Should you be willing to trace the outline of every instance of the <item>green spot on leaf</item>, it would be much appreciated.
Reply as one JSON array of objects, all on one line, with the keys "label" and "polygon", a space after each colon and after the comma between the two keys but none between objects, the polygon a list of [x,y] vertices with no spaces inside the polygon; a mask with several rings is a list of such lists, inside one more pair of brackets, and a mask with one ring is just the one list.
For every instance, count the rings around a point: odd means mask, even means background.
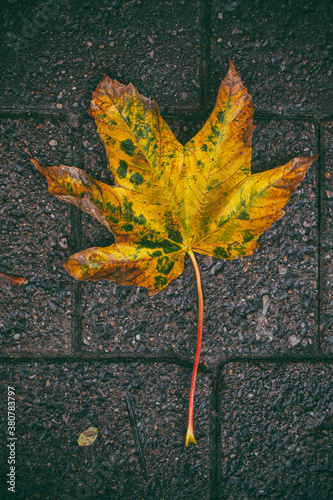
[{"label": "green spot on leaf", "polygon": [[167,278],[163,276],[156,276],[154,280],[154,287],[159,289],[165,286],[168,282]]},{"label": "green spot on leaf", "polygon": [[119,161],[119,166],[117,170],[117,172],[120,178],[125,178],[127,174],[128,165],[126,161],[122,160]]},{"label": "green spot on leaf", "polygon": [[165,254],[168,254],[173,252],[177,252],[181,250],[180,246],[166,239],[164,239],[161,241],[155,241],[151,240],[146,237],[143,237],[140,242],[142,247],[153,249],[156,248],[162,248]]},{"label": "green spot on leaf", "polygon": [[132,156],[133,156],[135,150],[135,146],[132,140],[130,139],[126,139],[121,142],[120,145],[121,150],[125,152],[127,155]]},{"label": "green spot on leaf", "polygon": [[219,135],[220,133],[218,128],[212,125],[211,128],[213,134],[216,138],[220,136]]},{"label": "green spot on leaf", "polygon": [[162,257],[158,259],[157,266],[157,271],[165,275],[169,274],[172,269],[174,266],[174,261],[173,261],[168,257]]},{"label": "green spot on leaf", "polygon": [[250,218],[249,214],[245,211],[244,211],[239,214],[238,219],[243,220],[249,220]]},{"label": "green spot on leaf", "polygon": [[142,184],[144,180],[141,174],[137,172],[130,177],[130,182],[136,185],[138,185]]},{"label": "green spot on leaf", "polygon": [[161,251],[155,251],[152,253],[152,257],[159,257],[163,255]]},{"label": "green spot on leaf", "polygon": [[251,230],[245,230],[243,234],[243,236],[244,234],[243,241],[244,244],[249,242],[250,241],[254,238],[253,231]]},{"label": "green spot on leaf", "polygon": [[229,255],[227,251],[224,248],[220,247],[216,247],[213,251],[213,253],[216,257],[224,259],[229,259]]},{"label": "green spot on leaf", "polygon": [[144,226],[146,223],[146,219],[143,214],[140,214],[138,217],[134,217],[134,222],[139,225]]}]

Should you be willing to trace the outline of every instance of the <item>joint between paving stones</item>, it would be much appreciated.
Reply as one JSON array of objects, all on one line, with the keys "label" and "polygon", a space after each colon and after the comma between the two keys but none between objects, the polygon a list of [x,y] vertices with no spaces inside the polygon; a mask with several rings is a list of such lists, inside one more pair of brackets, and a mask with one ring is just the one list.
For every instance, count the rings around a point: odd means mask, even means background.
[{"label": "joint between paving stones", "polygon": [[317,263],[318,267],[317,276],[317,336],[316,340],[318,349],[321,350],[321,336],[322,314],[321,307],[323,302],[322,292],[323,294],[322,280],[323,282],[322,263],[322,219],[321,215],[322,209],[323,189],[322,187],[324,184],[322,179],[323,173],[323,164],[324,146],[322,136],[322,124],[318,125],[317,132],[318,150],[320,154],[318,161],[317,200]]},{"label": "joint between paving stones", "polygon": [[211,500],[215,500],[220,498],[219,491],[219,477],[218,473],[219,469],[219,452],[221,445],[221,441],[219,429],[219,414],[220,400],[218,388],[218,378],[214,375],[212,382],[212,416],[211,435],[212,449],[211,453],[212,459],[211,482],[211,492],[210,496]]},{"label": "joint between paving stones", "polygon": [[[73,352],[77,354],[81,352],[82,348],[83,315],[82,296],[83,283],[72,279],[72,291],[73,295],[72,308],[72,346]],[[74,249],[74,253],[81,250],[82,242],[82,215],[80,210],[73,206],[71,206],[71,230]],[[82,137],[82,119],[79,119],[77,123],[77,132],[73,135],[72,150],[72,164],[82,168],[84,163],[83,159],[82,140],[79,139]],[[74,140],[78,137],[78,140]]]},{"label": "joint between paving stones", "polygon": [[[74,113],[66,110],[60,112],[56,110],[49,109],[43,110],[30,108],[14,109],[0,108],[0,119],[15,119],[24,120],[35,117],[56,119],[62,122],[68,122],[79,121],[83,124],[85,122],[91,122],[91,118],[87,115],[87,110],[79,111]],[[293,121],[297,121],[312,122],[324,124],[333,121],[333,116],[325,114],[310,113],[302,114],[290,114],[269,112],[254,110],[254,118],[266,120]],[[197,110],[191,110],[185,109],[178,112],[165,111],[162,115],[164,119],[173,118],[202,119],[207,118],[212,111],[212,107],[202,102],[200,106]]]},{"label": "joint between paving stones", "polygon": [[200,64],[199,68],[200,74],[199,78],[200,84],[200,107],[204,109],[207,105],[209,99],[210,85],[211,49],[211,24],[212,0],[201,0],[200,5],[201,9],[201,13],[200,17],[201,21],[202,43],[201,42]]}]

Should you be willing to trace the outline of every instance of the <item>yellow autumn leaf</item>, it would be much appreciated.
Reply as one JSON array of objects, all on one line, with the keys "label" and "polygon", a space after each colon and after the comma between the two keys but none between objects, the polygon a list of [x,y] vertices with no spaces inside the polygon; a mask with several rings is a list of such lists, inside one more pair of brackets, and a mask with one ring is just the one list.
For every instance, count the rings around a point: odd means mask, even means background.
[{"label": "yellow autumn leaf", "polygon": [[98,429],[94,427],[90,427],[82,432],[79,437],[77,441],[79,446],[89,446],[93,444],[97,437],[98,433]]},{"label": "yellow autumn leaf", "polygon": [[[130,84],[126,86],[105,76],[93,94],[92,106],[88,113],[94,117],[100,135],[104,143],[115,185],[111,186],[98,181],[78,168],[63,165],[44,168],[32,160],[37,169],[47,177],[50,193],[75,205],[101,222],[114,234],[116,243],[106,248],[94,247],[72,255],[64,266],[73,277],[80,280],[92,280],[107,279],[116,281],[120,284],[147,287],[150,295],[157,293],[183,272],[185,253],[189,254],[196,270],[200,307],[202,313],[202,297],[197,266],[193,252],[225,259],[234,259],[249,255],[258,247],[257,237],[284,213],[283,208],[317,156],[294,158],[285,165],[251,176],[251,149],[253,126],[253,108],[252,99],[231,62],[229,70],[220,87],[215,107],[203,128],[184,147],[180,144],[160,114],[157,104],[142,95]],[[198,345],[192,382],[190,412],[193,401],[196,372],[200,354],[202,315],[199,321]],[[186,442],[195,442],[190,422]]]}]

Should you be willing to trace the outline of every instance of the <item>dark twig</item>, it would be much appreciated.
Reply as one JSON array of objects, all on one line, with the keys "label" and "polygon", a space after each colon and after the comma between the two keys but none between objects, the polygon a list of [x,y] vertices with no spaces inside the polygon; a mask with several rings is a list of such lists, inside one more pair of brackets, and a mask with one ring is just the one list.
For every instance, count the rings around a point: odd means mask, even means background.
[{"label": "dark twig", "polygon": [[148,479],[148,475],[147,468],[142,445],[137,425],[136,419],[133,408],[131,398],[128,392],[125,390],[125,398],[129,416],[131,426],[134,438],[135,443],[138,451],[139,456],[139,460],[143,475],[146,480]]}]

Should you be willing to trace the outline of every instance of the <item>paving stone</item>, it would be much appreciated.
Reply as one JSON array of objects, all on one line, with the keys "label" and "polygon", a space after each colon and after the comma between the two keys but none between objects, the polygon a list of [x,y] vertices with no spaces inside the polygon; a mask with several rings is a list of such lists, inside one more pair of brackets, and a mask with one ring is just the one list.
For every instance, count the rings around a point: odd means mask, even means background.
[{"label": "paving stone", "polygon": [[[187,421],[188,396],[191,374],[191,369],[165,364],[94,364],[87,366],[79,363],[58,365],[33,363],[27,364],[7,365],[1,369],[1,393],[7,394],[7,385],[13,386],[16,392],[17,480],[17,498],[27,500],[38,497],[44,500],[93,499],[171,498],[210,499],[212,465],[212,449],[211,436],[212,376],[199,374],[195,407],[195,429],[198,446],[190,446],[187,450],[184,443]],[[148,476],[146,480],[141,468],[125,401],[125,390],[130,395],[145,458]],[[98,428],[98,437],[91,447],[78,447],[77,442],[80,433],[91,426]],[[2,418],[1,427],[6,436],[6,397],[1,399]],[[7,472],[7,464],[1,468],[2,480]]]},{"label": "paving stone", "polygon": [[321,222],[322,226],[321,271],[322,302],[321,331],[322,348],[327,353],[333,353],[333,162],[333,122],[328,122],[323,127],[323,141],[324,151],[322,156],[323,170],[322,183],[323,181],[322,192],[322,215]]},{"label": "paving stone", "polygon": [[[318,164],[314,164],[304,180],[285,208],[286,215],[259,237],[260,248],[250,257],[229,262],[213,260],[207,273],[205,292],[205,299],[210,308],[206,312],[206,328],[210,332],[212,345],[221,352],[221,347],[231,353],[256,353],[287,352],[300,353],[312,350],[316,343],[317,279],[317,226],[316,193]],[[293,157],[311,155],[316,152],[316,130],[312,124],[299,122],[278,122],[273,120],[259,122],[254,134],[253,173],[284,164]]]},{"label": "paving stone", "polygon": [[96,3],[86,0],[67,0],[36,2],[32,4],[20,0],[14,3],[8,3],[3,10],[4,28],[1,42],[2,50],[1,56],[3,69],[1,79],[0,106],[21,108],[22,107],[68,109],[74,112],[89,108],[91,94],[105,73],[125,84],[132,82],[143,94],[154,97],[161,108],[193,109],[199,105],[199,66],[201,31],[199,2],[164,2],[160,0],[138,0],[127,2],[102,0]]},{"label": "paving stone", "polygon": [[[209,357],[233,353],[307,352],[313,349],[316,337],[316,275],[317,271],[316,250],[317,241],[315,195],[317,182],[314,165],[304,181],[287,206],[286,215],[260,238],[260,248],[251,257],[235,261],[225,261],[202,256],[197,256],[202,274],[205,310],[204,322],[203,361]],[[117,354],[164,355],[176,355],[193,359],[196,341],[197,321],[197,296],[194,273],[189,259],[186,258],[184,274],[155,296],[149,298],[146,290],[120,286],[111,282],[103,281],[84,284],[84,322],[83,329],[84,349],[91,351],[105,351]],[[260,120],[254,134],[253,172],[282,165],[295,156],[304,156],[316,153],[316,132],[313,124],[294,121]],[[86,124],[83,134],[88,148],[85,154],[85,169],[98,178],[109,182],[106,156],[93,124]],[[99,245],[106,246],[113,243],[112,236],[91,217],[84,215],[82,248]],[[178,122],[179,136],[184,142],[201,126],[201,122],[189,122],[188,129],[184,131],[185,122],[174,118],[174,124]]]},{"label": "paving stone", "polygon": [[[3,119],[0,122],[0,132],[1,220],[1,237],[2,251],[0,257],[1,273],[23,276],[26,281],[20,286],[1,283],[0,353],[47,352],[68,351],[71,344],[71,280],[61,265],[72,251],[70,220],[70,207],[49,195],[44,177],[34,168],[29,160],[30,155],[45,165],[71,163],[70,126],[52,119],[35,119],[29,118],[25,120]],[[57,140],[57,146],[49,146],[52,140]]]},{"label": "paving stone", "polygon": [[269,0],[256,0],[252,2],[237,0],[230,2],[214,0],[212,9],[211,82],[211,102],[215,101],[220,81],[228,70],[229,60],[233,59],[237,70],[253,98],[256,110],[283,113],[304,113],[308,112],[325,114],[333,111],[332,78],[332,51],[330,29],[332,22],[332,2],[313,0],[273,2]]},{"label": "paving stone", "polygon": [[229,363],[223,369],[219,396],[220,416],[219,471],[219,498],[231,500],[268,499],[286,499],[327,500],[332,498],[333,490],[332,472],[333,466],[331,450],[333,423],[332,386],[332,366],[324,364],[283,364],[277,365],[263,363],[257,366],[240,363]]}]

